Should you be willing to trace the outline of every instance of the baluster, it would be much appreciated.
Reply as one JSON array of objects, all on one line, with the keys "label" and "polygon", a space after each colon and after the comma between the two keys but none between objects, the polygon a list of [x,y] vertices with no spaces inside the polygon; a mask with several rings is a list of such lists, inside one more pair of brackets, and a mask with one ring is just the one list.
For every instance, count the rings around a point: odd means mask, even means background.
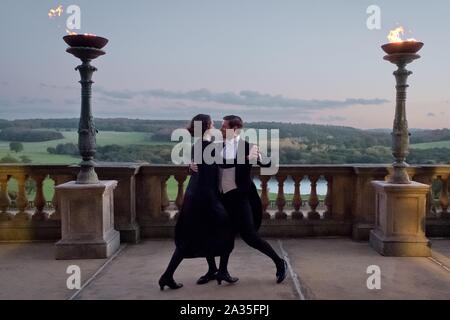
[{"label": "baluster", "polygon": [[184,198],[184,183],[187,178],[187,175],[183,174],[178,174],[180,175],[175,175],[175,180],[177,181],[178,185],[177,194],[175,202],[175,204],[178,210],[177,211],[175,216],[176,220],[178,217],[183,204]]},{"label": "baluster", "polygon": [[308,219],[315,220],[320,219],[320,215],[319,214],[316,210],[318,205],[319,205],[319,200],[317,194],[317,182],[319,178],[318,176],[309,176],[309,179],[311,183],[311,190],[309,199],[308,203],[310,207],[310,211],[308,213]]},{"label": "baluster", "polygon": [[[50,220],[61,220],[60,212],[58,209],[58,203],[57,192],[56,187],[54,190],[54,191],[52,200],[51,200],[53,208],[53,212],[50,215]],[[55,188],[57,184],[55,179],[53,179]]]},{"label": "baluster", "polygon": [[436,179],[436,177],[432,177],[434,178],[431,178],[430,187],[430,192],[429,190],[430,198],[430,203],[429,208],[430,206],[430,211],[429,215],[432,217],[436,218],[438,217],[437,208],[435,201],[435,199],[437,196],[432,187],[433,185],[433,181],[437,180]]},{"label": "baluster", "polygon": [[261,194],[262,212],[263,210],[262,215],[263,219],[271,219],[271,217],[267,209],[270,203],[268,192],[268,181],[270,180],[271,176],[265,175],[260,175],[261,187]]},{"label": "baluster", "polygon": [[[54,220],[59,221],[61,220],[61,217],[59,205],[58,200],[57,191],[55,188],[52,201],[54,209],[53,213],[50,216],[50,220]],[[73,180],[75,178],[74,177],[67,175],[57,175],[50,177],[53,179],[55,187],[61,184],[63,184]]]},{"label": "baluster", "polygon": [[12,219],[12,215],[8,212],[8,209],[11,204],[11,199],[9,198],[8,191],[8,184],[9,176],[5,174],[6,175],[0,175],[0,221],[7,221]]},{"label": "baluster", "polygon": [[166,210],[169,206],[170,203],[169,200],[167,192],[167,182],[170,177],[171,176],[161,176],[161,212],[162,216],[166,216],[166,217],[170,218],[170,213]]},{"label": "baluster", "polygon": [[324,202],[326,209],[323,216],[324,216],[324,219],[328,219],[332,217],[332,177],[330,176],[325,176],[325,179],[327,183],[327,191],[326,196]]},{"label": "baluster", "polygon": [[46,176],[42,175],[38,175],[33,177],[36,183],[36,195],[34,201],[35,211],[32,217],[32,220],[46,220],[48,217],[48,215],[44,210],[46,203],[43,191],[43,184],[46,177]]},{"label": "baluster", "polygon": [[444,218],[450,218],[450,213],[448,212],[449,202],[450,204],[448,190],[449,185],[448,183],[449,175],[445,176],[440,176],[440,178],[442,185],[440,196],[440,203],[442,211],[441,212],[441,217]]},{"label": "baluster", "polygon": [[[61,218],[59,208],[56,188],[55,188],[52,200],[53,207],[54,209],[53,213],[51,213],[50,218],[50,220],[61,220]],[[56,177],[50,177],[53,179],[55,187],[58,185],[58,178]]]},{"label": "baluster", "polygon": [[28,177],[24,174],[20,174],[20,175],[16,177],[16,179],[18,183],[18,193],[16,201],[16,204],[19,211],[18,212],[15,216],[14,219],[21,220],[29,220],[30,216],[26,211],[28,204],[28,200],[26,194],[25,184]]},{"label": "baluster", "polygon": [[284,208],[286,204],[286,202],[284,192],[284,183],[287,177],[288,176],[278,175],[277,174],[276,178],[278,182],[278,192],[277,196],[276,203],[278,210],[275,215],[275,219],[286,219],[288,215],[284,212]]},{"label": "baluster", "polygon": [[295,211],[292,212],[292,219],[302,219],[304,218],[303,214],[300,210],[302,206],[302,201],[300,189],[301,183],[303,176],[301,175],[299,176],[293,176],[294,184],[294,189],[293,206]]}]

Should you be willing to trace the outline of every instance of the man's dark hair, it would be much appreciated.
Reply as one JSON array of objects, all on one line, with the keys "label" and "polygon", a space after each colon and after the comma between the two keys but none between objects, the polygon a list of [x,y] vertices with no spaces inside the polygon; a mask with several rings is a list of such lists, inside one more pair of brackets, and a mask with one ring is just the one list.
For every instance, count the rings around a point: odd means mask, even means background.
[{"label": "man's dark hair", "polygon": [[228,121],[230,129],[242,129],[244,124],[242,118],[238,117],[240,116],[232,115],[228,115],[223,118],[223,120]]}]

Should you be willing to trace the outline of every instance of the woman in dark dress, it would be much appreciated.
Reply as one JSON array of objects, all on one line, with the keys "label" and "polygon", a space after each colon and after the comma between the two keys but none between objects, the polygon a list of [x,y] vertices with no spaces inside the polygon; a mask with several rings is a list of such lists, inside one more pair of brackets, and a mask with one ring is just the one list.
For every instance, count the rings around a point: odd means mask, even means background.
[{"label": "woman in dark dress", "polygon": [[[217,163],[207,164],[201,157],[202,161],[198,166],[198,172],[192,174],[188,185],[175,229],[175,242],[176,248],[166,270],[159,280],[161,291],[166,286],[172,289],[182,288],[182,284],[176,283],[173,278],[175,271],[184,258],[195,258],[208,257],[209,270],[205,277],[212,278],[217,272],[228,275],[227,266],[228,258],[234,246],[234,235],[229,217],[219,198],[218,183],[218,167]],[[193,118],[188,129],[193,137],[199,139],[194,143],[199,145],[194,145],[192,155],[196,152],[203,152],[206,147],[212,143],[208,137],[208,130],[213,129],[213,123],[209,115],[199,114]],[[195,122],[201,123],[201,136],[195,137],[194,132]],[[219,270],[217,270],[215,261],[212,257],[221,256]]]}]

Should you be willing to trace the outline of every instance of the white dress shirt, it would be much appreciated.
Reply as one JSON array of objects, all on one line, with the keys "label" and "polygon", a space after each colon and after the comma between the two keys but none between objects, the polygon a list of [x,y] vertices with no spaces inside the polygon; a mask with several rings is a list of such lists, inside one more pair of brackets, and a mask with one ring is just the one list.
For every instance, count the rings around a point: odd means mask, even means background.
[{"label": "white dress shirt", "polygon": [[[222,193],[226,193],[232,190],[237,189],[237,186],[235,180],[235,166],[230,168],[219,168],[219,189]],[[236,157],[238,149],[238,143],[240,139],[240,135],[233,138],[234,139],[225,140],[223,155],[224,161],[225,164],[233,161]]]},{"label": "white dress shirt", "polygon": [[225,159],[235,159],[237,154],[238,145],[240,138],[239,134],[238,136],[234,137],[233,139],[225,140],[224,150],[223,157]]}]

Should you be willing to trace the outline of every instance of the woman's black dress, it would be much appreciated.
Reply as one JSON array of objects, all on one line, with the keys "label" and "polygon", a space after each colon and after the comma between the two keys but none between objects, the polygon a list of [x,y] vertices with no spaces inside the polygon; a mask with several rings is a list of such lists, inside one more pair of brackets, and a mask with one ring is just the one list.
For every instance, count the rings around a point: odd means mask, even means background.
[{"label": "woman's black dress", "polygon": [[[203,161],[198,166],[198,173],[193,173],[186,190],[183,203],[175,229],[175,243],[177,247],[182,253],[184,258],[192,258],[214,256],[220,256],[226,254],[230,254],[234,246],[234,234],[229,217],[219,198],[218,181],[218,171],[219,169],[217,164],[207,164]],[[202,141],[202,151],[212,142]]]}]

